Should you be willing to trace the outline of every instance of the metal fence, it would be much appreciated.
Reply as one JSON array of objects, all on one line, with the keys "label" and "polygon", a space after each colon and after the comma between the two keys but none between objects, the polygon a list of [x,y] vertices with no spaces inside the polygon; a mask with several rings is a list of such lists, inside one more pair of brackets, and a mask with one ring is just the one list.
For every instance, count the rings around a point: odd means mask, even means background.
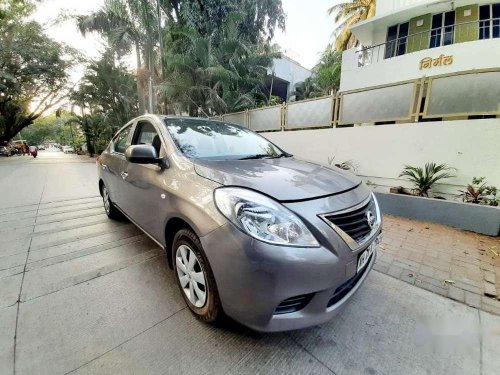
[{"label": "metal fence", "polygon": [[296,102],[284,103],[279,105],[248,110],[242,112],[232,113],[211,117],[215,119],[235,123],[249,128],[255,131],[272,131],[327,127],[331,127],[333,124],[334,111],[338,97],[336,96],[325,96]]},{"label": "metal fence", "polygon": [[256,131],[279,131],[344,126],[358,124],[377,124],[427,121],[432,119],[467,118],[471,116],[500,116],[500,68],[495,68],[440,75],[339,93],[338,95],[309,99],[275,106],[260,108],[217,116],[212,118],[242,125]]}]

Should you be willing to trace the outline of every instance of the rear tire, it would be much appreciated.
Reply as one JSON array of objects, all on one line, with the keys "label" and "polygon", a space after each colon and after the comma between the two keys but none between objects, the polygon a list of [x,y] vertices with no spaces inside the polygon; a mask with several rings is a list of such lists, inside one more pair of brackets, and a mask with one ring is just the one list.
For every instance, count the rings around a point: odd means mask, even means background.
[{"label": "rear tire", "polygon": [[224,316],[214,276],[202,247],[200,240],[192,230],[188,229],[181,229],[176,234],[173,241],[172,252],[175,276],[182,295],[191,312],[199,319],[208,323],[218,323],[222,321]]},{"label": "rear tire", "polygon": [[106,186],[103,184],[101,191],[103,202],[104,208],[107,215],[110,219],[117,220],[121,220],[123,219],[123,215],[121,213],[115,206],[111,200],[109,196],[109,193]]}]

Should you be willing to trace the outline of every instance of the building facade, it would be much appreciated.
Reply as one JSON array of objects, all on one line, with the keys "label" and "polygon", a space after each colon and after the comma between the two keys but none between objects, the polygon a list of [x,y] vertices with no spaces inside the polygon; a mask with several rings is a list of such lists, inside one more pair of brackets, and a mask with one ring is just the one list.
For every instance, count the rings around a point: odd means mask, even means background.
[{"label": "building facade", "polygon": [[368,123],[381,124],[500,117],[500,2],[461,0],[452,1],[442,0],[385,0],[377,2],[376,16],[352,27],[352,31],[362,46],[343,52],[341,91],[342,96],[337,120],[339,126]]},{"label": "building facade", "polygon": [[295,87],[298,83],[303,81],[312,75],[311,71],[301,65],[296,61],[287,56],[284,55],[280,58],[273,60],[273,66],[268,70],[268,74],[265,80],[264,91],[265,92],[280,98],[280,102],[288,102],[293,95],[294,95]]}]

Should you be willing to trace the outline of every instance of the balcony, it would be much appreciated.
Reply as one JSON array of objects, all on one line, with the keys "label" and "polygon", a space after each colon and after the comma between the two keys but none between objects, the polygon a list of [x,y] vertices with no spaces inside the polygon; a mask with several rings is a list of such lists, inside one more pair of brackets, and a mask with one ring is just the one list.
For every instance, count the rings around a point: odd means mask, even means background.
[{"label": "balcony", "polygon": [[484,40],[500,38],[500,17],[491,19],[460,23],[455,24],[432,29],[391,40],[384,43],[368,47],[362,47],[356,51],[356,59],[358,67],[374,64],[384,60],[415,52],[454,44],[479,40]]}]

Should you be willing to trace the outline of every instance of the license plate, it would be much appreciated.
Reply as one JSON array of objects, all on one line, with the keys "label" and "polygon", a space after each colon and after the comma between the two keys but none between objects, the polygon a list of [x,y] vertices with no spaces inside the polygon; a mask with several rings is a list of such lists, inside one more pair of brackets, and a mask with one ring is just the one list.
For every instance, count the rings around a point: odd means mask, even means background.
[{"label": "license plate", "polygon": [[357,273],[365,267],[369,260],[371,255],[373,254],[376,248],[376,241],[375,241],[370,244],[370,245],[365,251],[361,253],[358,259],[357,269]]}]

